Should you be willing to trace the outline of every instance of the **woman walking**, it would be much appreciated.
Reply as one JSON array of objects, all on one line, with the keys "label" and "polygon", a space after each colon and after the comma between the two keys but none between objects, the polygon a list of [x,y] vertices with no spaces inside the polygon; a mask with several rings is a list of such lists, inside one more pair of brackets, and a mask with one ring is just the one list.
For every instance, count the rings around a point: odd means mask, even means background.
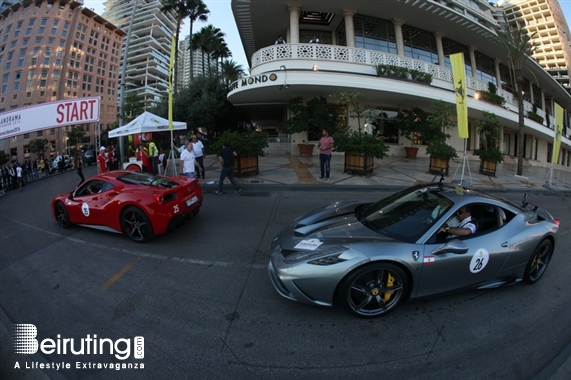
[{"label": "woman walking", "polygon": [[78,186],[85,181],[85,179],[82,171],[83,165],[83,163],[79,152],[76,152],[75,155],[75,160],[74,164],[77,169],[77,172],[81,180]]}]

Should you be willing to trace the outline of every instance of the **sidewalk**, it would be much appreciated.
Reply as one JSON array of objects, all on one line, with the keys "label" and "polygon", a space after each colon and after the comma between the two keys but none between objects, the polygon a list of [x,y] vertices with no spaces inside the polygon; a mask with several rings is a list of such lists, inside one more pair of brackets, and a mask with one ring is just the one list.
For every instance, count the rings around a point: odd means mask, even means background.
[{"label": "sidewalk", "polygon": [[[325,186],[345,186],[396,189],[422,183],[439,181],[440,176],[428,173],[429,158],[410,159],[401,157],[386,157],[381,160],[375,160],[375,166],[372,175],[368,176],[355,175],[351,173],[343,173],[344,155],[332,155],[330,181],[320,180],[319,157],[315,155],[311,157],[303,157],[288,155],[268,155],[259,157],[259,174],[235,178],[239,184],[287,185],[302,185]],[[571,191],[571,171],[553,169],[553,178],[550,190],[548,176],[549,168],[535,167],[524,161],[523,176],[516,176],[517,165],[514,159],[507,158],[505,162],[498,165],[495,178],[478,173],[479,160],[469,158],[463,166],[462,159],[458,158],[450,162],[449,176],[445,177],[444,182],[472,184],[472,187],[489,191]],[[205,156],[206,179],[201,182],[207,187],[219,183],[220,165],[214,155]]]}]

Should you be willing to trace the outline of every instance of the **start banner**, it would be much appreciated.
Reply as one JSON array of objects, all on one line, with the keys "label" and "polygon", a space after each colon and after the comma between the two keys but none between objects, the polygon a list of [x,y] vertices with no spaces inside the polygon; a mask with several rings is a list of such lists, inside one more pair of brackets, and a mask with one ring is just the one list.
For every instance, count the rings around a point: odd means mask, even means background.
[{"label": "start banner", "polygon": [[4,139],[31,132],[70,125],[80,125],[99,121],[100,117],[100,97],[86,97],[39,104],[37,105],[8,111],[0,114],[0,139]]}]

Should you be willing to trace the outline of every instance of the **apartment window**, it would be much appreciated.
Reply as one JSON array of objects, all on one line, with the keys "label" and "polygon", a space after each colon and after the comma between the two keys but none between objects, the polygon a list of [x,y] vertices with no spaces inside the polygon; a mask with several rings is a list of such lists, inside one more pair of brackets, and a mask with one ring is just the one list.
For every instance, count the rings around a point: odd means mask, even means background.
[{"label": "apartment window", "polygon": [[40,88],[45,88],[47,84],[47,81],[45,80],[40,80]]},{"label": "apartment window", "polygon": [[20,90],[20,82],[18,81],[16,82],[14,82],[13,87],[13,91],[15,92]]},{"label": "apartment window", "polygon": [[25,34],[27,35],[31,35],[32,33],[32,28],[27,28]]},{"label": "apartment window", "polygon": [[14,36],[14,38],[20,37],[19,36],[20,31],[15,31]]},{"label": "apartment window", "polygon": [[11,68],[11,62],[7,62],[6,65],[6,70],[10,70]]},{"label": "apartment window", "polygon": [[65,40],[60,40],[59,45],[60,47],[64,47],[65,45]]},{"label": "apartment window", "polygon": [[402,31],[403,35],[405,56],[415,59],[422,60],[434,64],[439,64],[436,43],[436,39],[433,33],[412,27],[408,25],[402,25]]},{"label": "apartment window", "polygon": [[57,33],[57,28],[51,28],[50,34],[52,35],[56,35]]},{"label": "apartment window", "polygon": [[42,37],[36,37],[35,42],[35,44],[39,45],[42,44]]},{"label": "apartment window", "polygon": [[55,64],[56,67],[60,67],[62,66],[62,62],[61,59],[56,59]]},{"label": "apartment window", "polygon": [[38,30],[38,34],[43,34],[45,31],[45,27],[40,27]]},{"label": "apartment window", "polygon": [[[393,54],[397,54],[396,37],[393,24],[390,21],[376,18],[357,15],[356,14],[354,19],[355,31],[355,39],[356,47],[385,52]],[[346,41],[345,30],[345,26],[343,22],[337,32],[338,36],[342,41]]]},{"label": "apartment window", "polygon": [[47,78],[48,70],[46,69],[42,69],[41,73],[41,77],[42,79],[46,79]]},{"label": "apartment window", "polygon": [[53,73],[53,78],[57,80],[58,78],[59,80],[59,77],[60,71],[56,70]]},{"label": "apartment window", "polygon": [[3,95],[6,94],[7,90],[7,85],[2,85],[2,89],[1,92]]},{"label": "apartment window", "polygon": [[28,23],[28,26],[31,27],[34,25],[35,21],[35,19],[30,19]]},{"label": "apartment window", "polygon": [[33,79],[33,78],[35,74],[35,70],[29,70],[28,73],[28,79]]},{"label": "apartment window", "polygon": [[50,58],[47,58],[47,57],[43,59],[43,65],[48,66],[49,66],[50,62]]},{"label": "apartment window", "polygon": [[[25,139],[29,139],[30,137],[30,133],[25,133],[23,138]],[[28,148],[29,150],[29,147]]]},{"label": "apartment window", "polygon": [[[22,21],[18,21],[16,27],[17,30],[21,28],[23,23]],[[9,32],[9,30],[6,31]]]},{"label": "apartment window", "polygon": [[47,18],[43,18],[41,21],[41,25],[40,23],[41,26],[46,26],[47,24],[48,19]]},{"label": "apartment window", "polygon": [[497,85],[496,77],[495,72],[495,63],[493,59],[477,51],[475,52],[476,64],[476,77],[481,80],[487,83],[491,82],[495,85]]},{"label": "apartment window", "polygon": [[19,59],[17,65],[18,68],[22,68],[24,65],[24,59]]},{"label": "apartment window", "polygon": [[467,76],[472,76],[472,69],[470,61],[470,55],[468,47],[458,43],[454,41],[444,37],[442,40],[444,56],[444,63],[446,67],[451,69],[450,55],[457,53],[463,53],[464,57],[464,61],[466,73]]},{"label": "apartment window", "polygon": [[37,131],[37,137],[42,137],[43,135],[43,131]]},{"label": "apartment window", "polygon": [[27,46],[29,43],[29,38],[25,38],[24,40],[23,38],[23,46]]},{"label": "apartment window", "polygon": [[37,58],[32,58],[30,64],[31,65],[33,66],[37,65]]},{"label": "apartment window", "polygon": [[9,61],[13,59],[14,52],[12,51],[8,53],[7,60]]},{"label": "apartment window", "polygon": [[61,22],[57,19],[56,18],[53,22],[53,26],[55,27],[59,26],[59,22]]},{"label": "apartment window", "polygon": [[49,49],[46,49],[45,55],[46,57],[50,57],[52,52],[52,50],[48,48]]}]

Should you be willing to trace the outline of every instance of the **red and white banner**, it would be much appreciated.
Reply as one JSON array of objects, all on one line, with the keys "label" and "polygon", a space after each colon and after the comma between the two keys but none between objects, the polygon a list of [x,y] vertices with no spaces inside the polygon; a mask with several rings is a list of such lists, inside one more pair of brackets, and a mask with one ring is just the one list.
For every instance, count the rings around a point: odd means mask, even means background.
[{"label": "red and white banner", "polygon": [[4,139],[23,134],[46,129],[71,125],[77,125],[98,122],[100,118],[100,97],[86,97],[39,104],[37,105],[8,111],[0,114],[0,139]]}]

